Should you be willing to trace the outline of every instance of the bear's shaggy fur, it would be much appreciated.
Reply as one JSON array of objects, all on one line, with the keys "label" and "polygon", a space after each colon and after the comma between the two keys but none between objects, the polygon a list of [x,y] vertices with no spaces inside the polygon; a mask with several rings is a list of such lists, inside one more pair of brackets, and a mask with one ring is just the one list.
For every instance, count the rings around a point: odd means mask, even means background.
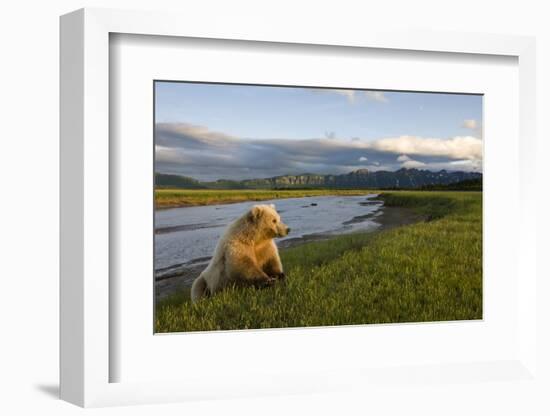
[{"label": "bear's shaggy fur", "polygon": [[281,220],[274,205],[255,205],[249,211],[229,225],[218,242],[209,265],[193,283],[191,290],[191,298],[193,302],[205,296],[213,294],[231,284],[240,285],[253,285],[257,287],[261,287],[273,284],[276,280],[284,278],[283,270],[274,238],[286,236],[290,230]]}]

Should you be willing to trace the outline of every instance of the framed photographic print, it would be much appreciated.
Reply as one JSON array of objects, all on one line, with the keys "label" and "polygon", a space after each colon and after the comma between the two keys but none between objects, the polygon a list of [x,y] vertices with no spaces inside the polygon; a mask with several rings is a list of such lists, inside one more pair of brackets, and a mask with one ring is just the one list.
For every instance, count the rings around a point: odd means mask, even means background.
[{"label": "framed photographic print", "polygon": [[153,84],[155,99],[155,332],[174,332],[482,319],[482,94],[416,92],[162,81]]},{"label": "framed photographic print", "polygon": [[245,25],[238,34],[229,26],[207,27],[186,17],[165,14],[86,9],[61,17],[61,397],[82,406],[91,406],[336,391],[376,392],[383,398],[386,386],[405,395],[411,383],[420,383],[428,393],[435,383],[457,383],[498,395],[498,383],[536,383],[536,331],[534,218],[525,214],[531,207],[529,175],[534,165],[534,41],[530,38],[473,34],[387,33],[366,30],[361,36],[327,34],[320,28],[305,34],[296,27],[283,32],[272,25]]}]

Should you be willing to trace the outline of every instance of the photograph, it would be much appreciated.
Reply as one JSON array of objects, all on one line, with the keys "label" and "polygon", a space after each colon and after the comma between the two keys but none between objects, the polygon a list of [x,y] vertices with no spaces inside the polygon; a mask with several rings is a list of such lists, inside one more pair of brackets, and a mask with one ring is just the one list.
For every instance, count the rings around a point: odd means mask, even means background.
[{"label": "photograph", "polygon": [[452,92],[409,91],[311,86],[264,85],[157,80],[153,81],[154,154],[154,298],[154,333],[290,328],[476,320],[483,320],[483,241],[482,237],[483,161],[483,94]]}]

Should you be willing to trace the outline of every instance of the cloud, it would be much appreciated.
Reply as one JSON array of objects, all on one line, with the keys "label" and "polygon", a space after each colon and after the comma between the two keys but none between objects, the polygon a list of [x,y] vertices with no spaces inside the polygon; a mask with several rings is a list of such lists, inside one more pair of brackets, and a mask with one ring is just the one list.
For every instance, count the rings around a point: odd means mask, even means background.
[{"label": "cloud", "polygon": [[414,136],[403,136],[395,138],[387,138],[376,140],[370,144],[372,148],[382,152],[389,152],[397,154],[432,156],[436,156],[445,157],[453,159],[468,159],[473,160],[482,158],[482,140],[473,136],[455,137],[447,139],[429,138],[425,138]]},{"label": "cloud", "polygon": [[409,156],[403,154],[397,157],[396,161],[401,163],[401,167],[406,168],[422,168],[427,166],[428,165],[424,162],[423,162],[416,160],[411,159]]},{"label": "cloud", "polygon": [[201,148],[205,146],[218,148],[223,147],[225,148],[237,145],[238,139],[223,133],[211,131],[207,127],[184,123],[157,123],[155,129],[157,133],[156,140],[156,144],[161,146],[170,147]]},{"label": "cloud", "polygon": [[380,102],[388,102],[388,100],[383,91],[364,91],[365,96],[369,99],[372,100]]},{"label": "cloud", "polygon": [[473,171],[482,172],[482,160],[457,160],[455,161],[450,161],[446,163],[442,163],[436,164],[436,169],[456,170]]},{"label": "cloud", "polygon": [[463,121],[462,127],[465,128],[469,129],[474,130],[478,129],[478,124],[476,120],[474,119],[467,119]]},{"label": "cloud", "polygon": [[326,89],[325,92],[332,93],[345,97],[350,103],[354,103],[356,99],[356,91],[354,90],[334,89]]},{"label": "cloud", "polygon": [[428,165],[425,163],[420,161],[414,160],[408,160],[404,162],[403,162],[401,166],[408,169],[411,168],[420,168],[425,167]]},{"label": "cloud", "polygon": [[316,93],[327,94],[334,94],[339,95],[346,98],[347,99],[349,103],[355,103],[356,97],[356,90],[339,89],[331,88],[311,88],[311,92],[312,91]]},{"label": "cloud", "polygon": [[453,170],[481,170],[481,140],[473,137],[460,137],[447,139],[427,138],[412,136],[379,139],[375,141],[319,138],[294,140],[281,138],[265,139],[241,138],[210,130],[205,127],[182,123],[158,123],[155,129],[155,152],[156,168],[158,172],[185,175],[201,180],[258,178],[301,173],[336,174],[347,173],[353,170],[366,167],[373,170],[396,170],[402,167],[413,167],[434,170],[444,169]]},{"label": "cloud", "polygon": [[427,163],[422,169],[427,169],[433,171],[447,170],[448,171],[455,171],[482,172],[482,162],[475,160],[454,160],[456,161],[431,162]]},{"label": "cloud", "polygon": [[364,97],[370,100],[380,102],[388,102],[388,98],[383,91],[363,90],[342,89],[328,88],[312,88],[311,90],[316,93],[333,94],[339,95],[346,98],[349,103],[353,104],[359,101],[360,97]]}]

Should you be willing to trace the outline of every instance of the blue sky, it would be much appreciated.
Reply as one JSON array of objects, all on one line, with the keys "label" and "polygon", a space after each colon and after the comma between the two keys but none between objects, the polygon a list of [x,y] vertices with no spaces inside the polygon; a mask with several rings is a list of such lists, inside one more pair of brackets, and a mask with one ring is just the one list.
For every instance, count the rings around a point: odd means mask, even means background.
[{"label": "blue sky", "polygon": [[156,82],[156,128],[157,170],[166,173],[184,174],[204,180],[223,179],[239,179],[311,172],[316,173],[344,173],[359,168],[395,170],[405,166],[435,170],[446,168],[452,170],[481,170],[481,154],[482,96],[474,95],[282,87],[166,82]]}]

